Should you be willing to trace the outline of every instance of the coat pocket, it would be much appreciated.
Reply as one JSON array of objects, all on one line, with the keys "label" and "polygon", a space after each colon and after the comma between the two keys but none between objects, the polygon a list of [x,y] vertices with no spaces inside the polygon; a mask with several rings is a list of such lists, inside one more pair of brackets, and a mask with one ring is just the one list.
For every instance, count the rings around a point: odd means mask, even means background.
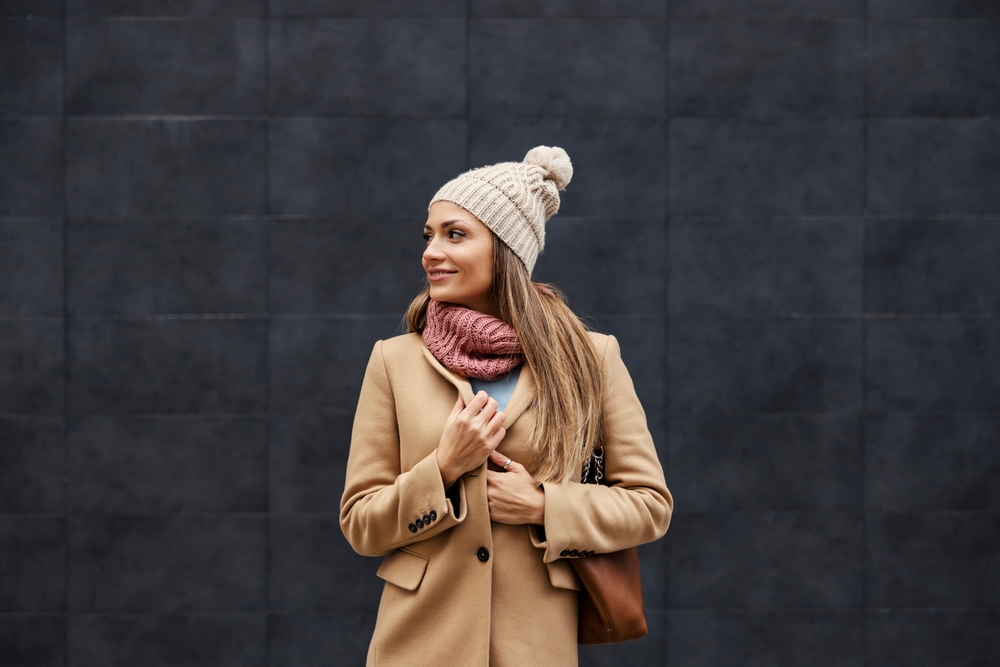
[{"label": "coat pocket", "polygon": [[551,562],[546,563],[551,585],[557,588],[579,591],[582,590],[582,585],[569,562],[564,559],[559,559]]},{"label": "coat pocket", "polygon": [[387,556],[377,571],[377,576],[388,582],[406,590],[415,591],[419,586],[424,576],[428,562],[427,558],[414,552],[398,549]]}]

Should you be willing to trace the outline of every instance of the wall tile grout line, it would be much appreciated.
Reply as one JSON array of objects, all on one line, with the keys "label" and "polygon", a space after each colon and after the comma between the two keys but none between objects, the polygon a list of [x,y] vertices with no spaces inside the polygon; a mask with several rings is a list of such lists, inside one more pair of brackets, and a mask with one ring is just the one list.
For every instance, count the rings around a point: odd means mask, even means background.
[{"label": "wall tile grout line", "polygon": [[[67,216],[72,222],[170,222],[174,221],[214,223],[220,221],[270,221],[315,222],[333,224],[366,222],[376,224],[413,223],[412,218],[372,217],[323,213],[282,213],[278,214],[180,214],[174,215],[140,214],[129,215],[99,214],[73,215]],[[870,214],[866,216],[852,215],[798,215],[761,213],[754,215],[711,215],[679,214],[672,216],[679,221],[699,221],[707,224],[744,221],[749,222],[847,222],[859,220],[863,217],[871,223],[909,221],[938,222],[944,224],[958,222],[1000,222],[1000,216],[977,214]],[[560,214],[562,219],[596,223],[618,221],[649,224],[655,224],[663,221],[663,216],[627,216],[572,214]],[[60,215],[0,215],[0,220],[46,220],[61,219]]]},{"label": "wall tile grout line", "polygon": [[471,72],[471,6],[472,0],[465,0],[464,28],[465,46],[465,109],[464,117],[466,129],[465,154],[465,170],[472,169],[471,162],[472,124],[471,99],[472,95]]},{"label": "wall tile grout line", "polygon": [[[335,121],[344,120],[365,121],[433,121],[462,120],[468,117],[476,121],[541,121],[545,120],[595,122],[620,121],[664,121],[666,116],[639,114],[508,114],[480,115],[467,113],[459,114],[411,114],[345,113],[331,112],[325,113],[291,114],[155,114],[132,113],[112,114],[18,114],[0,113],[0,119],[72,119],[77,121],[138,123],[153,120],[167,122],[191,122],[234,121],[247,122],[277,120],[316,120]],[[975,114],[946,116],[928,115],[870,115],[818,115],[800,113],[788,115],[749,115],[745,116],[721,115],[676,115],[669,118],[678,121],[707,121],[741,123],[813,122],[879,121],[914,122],[938,121],[995,122],[998,117]]]},{"label": "wall tile grout line", "polygon": [[[277,512],[220,510],[204,511],[195,510],[180,512],[168,510],[158,512],[146,511],[124,512],[115,510],[99,511],[82,511],[73,513],[78,517],[110,517],[185,518],[208,518],[231,517],[264,518],[271,516],[288,517],[295,516],[328,517],[332,519],[339,519],[339,513],[336,509],[324,510],[301,510],[297,509]],[[722,516],[767,514],[772,515],[806,515],[849,516],[862,514],[862,510],[856,508],[848,509],[781,509],[718,509],[690,510],[691,515],[707,516],[718,515]],[[921,509],[889,509],[879,512],[888,515],[911,516],[916,514],[934,516],[964,516],[968,515],[995,516],[997,511],[990,509]],[[46,518],[61,518],[63,513],[19,512],[4,512],[3,517]],[[246,613],[261,614],[260,609]],[[854,610],[858,607],[846,607]]]},{"label": "wall tile grout line", "polygon": [[[810,606],[764,606],[749,605],[732,607],[718,606],[693,606],[673,607],[674,610],[687,611],[723,611],[727,613],[754,613],[762,611],[768,611],[794,613],[808,612],[823,613],[831,611],[835,613],[850,614],[857,614],[857,609],[852,607]],[[933,613],[940,611],[977,611],[1000,612],[1000,606],[972,607],[958,606],[954,607],[938,606],[931,606],[927,607],[872,607],[865,612],[890,612],[898,610]]]},{"label": "wall tile grout line", "polygon": [[[51,612],[47,611],[0,611],[0,618],[38,617],[101,616],[111,615],[118,616],[158,616],[178,614],[197,616],[242,616],[253,618],[261,614],[257,611],[227,610],[228,609],[178,611],[165,609],[144,610]],[[749,605],[728,607],[712,606],[707,607],[695,606],[678,606],[670,609],[681,611],[723,611],[727,613],[754,613],[765,611],[795,613],[823,613],[830,612],[846,614],[857,614],[857,609],[850,607],[810,606],[780,606]],[[913,613],[972,612],[1000,613],[1000,606],[877,606],[866,609],[866,613],[890,613],[902,610]],[[309,609],[306,613],[328,614],[352,610],[332,606]],[[301,609],[290,607],[288,608],[275,608],[272,613],[276,615],[296,615],[304,613]],[[370,609],[360,608],[356,611],[371,611]]]},{"label": "wall tile grout line", "polygon": [[[663,448],[663,460],[664,474],[670,485],[671,481],[670,405],[670,321],[667,315],[670,311],[670,231],[672,227],[670,176],[671,155],[670,150],[670,67],[671,61],[670,54],[671,44],[670,39],[671,25],[669,0],[663,0],[664,8],[664,79],[663,83],[664,93],[663,115],[664,119],[664,218],[663,222],[664,244],[664,285],[663,299],[664,309],[663,324],[664,330],[663,379],[663,408],[666,419]],[[662,639],[664,646],[664,664],[669,667],[669,620],[666,611],[670,609],[669,583],[670,579],[670,566],[665,543],[660,547],[660,565],[663,575],[662,587],[664,635]]]},{"label": "wall tile grout line", "polygon": [[264,136],[264,163],[263,167],[264,209],[269,218],[264,223],[264,311],[269,316],[264,331],[264,406],[266,417],[264,421],[264,511],[264,573],[263,592],[264,626],[263,631],[264,663],[269,666],[271,661],[269,641],[270,631],[271,540],[271,453],[272,444],[271,383],[272,373],[270,353],[271,325],[270,268],[271,238],[272,224],[270,218],[272,212],[270,196],[270,111],[270,61],[271,31],[270,0],[264,0],[264,81],[263,102],[265,115]]},{"label": "wall tile grout line", "polygon": [[[925,320],[930,319],[987,320],[1000,318],[1000,312],[901,312],[897,313],[799,312],[716,312],[712,311],[674,312],[655,311],[643,312],[605,312],[595,311],[587,313],[587,317],[596,318],[646,320],[662,319],[687,320],[707,319],[730,320],[862,320]],[[81,313],[68,315],[69,321],[210,321],[235,320],[356,320],[392,318],[398,316],[397,312],[329,312],[260,313]],[[0,316],[0,321],[62,321],[60,316]]]},{"label": "wall tile grout line", "polygon": [[[859,17],[816,17],[786,16],[751,18],[743,16],[656,16],[635,15],[629,16],[526,16],[480,15],[475,19],[502,22],[656,22],[666,20],[681,22],[729,23],[737,22],[782,24],[789,23],[859,23],[864,20],[879,23],[908,23],[931,24],[970,23],[997,23],[997,18],[947,18],[870,16],[866,13]],[[163,14],[71,15],[36,15],[34,20],[58,20],[64,18],[68,21],[90,21],[97,20],[116,21],[211,22],[249,20],[296,20],[300,21],[333,20],[348,22],[368,22],[381,20],[398,21],[434,21],[453,20],[461,18],[461,14],[423,15],[400,15],[369,17],[330,13],[270,15],[266,14],[231,14],[167,15]],[[13,21],[24,20],[25,14],[0,16],[0,21]]]},{"label": "wall tile grout line", "polygon": [[68,242],[69,213],[68,198],[69,160],[68,156],[67,83],[67,73],[68,29],[69,23],[66,17],[66,0],[63,1],[63,15],[62,104],[62,150],[63,154],[62,213],[62,243],[63,359],[63,481],[64,579],[63,607],[66,614],[63,640],[65,644],[63,667],[69,667],[71,651],[69,590],[70,586],[70,512],[69,419],[70,414],[69,397],[70,391],[69,380],[70,376],[69,367],[70,359],[69,346]]},{"label": "wall tile grout line", "polygon": [[[864,615],[861,620],[861,645],[862,667],[869,665],[867,608],[869,595],[867,581],[868,542],[867,463],[867,375],[868,371],[867,356],[867,318],[861,317],[861,386],[860,390],[861,406],[858,435],[861,441],[860,484],[862,515],[861,532],[861,561],[860,565],[861,581],[861,610]],[[864,118],[862,129],[862,227],[861,264],[861,311],[863,315],[867,312],[867,251],[868,235],[867,231],[868,199],[868,72],[869,64],[868,49],[869,33],[868,0],[863,0],[864,28],[862,63],[862,110]]]},{"label": "wall tile grout line", "polygon": [[[176,420],[209,418],[214,419],[249,420],[266,419],[270,417],[293,417],[301,413],[272,411],[239,413],[225,412],[88,412],[75,415],[73,419],[87,419],[111,417],[127,420],[133,419],[140,420],[151,419]],[[859,411],[851,409],[807,410],[783,411],[779,410],[769,411],[738,409],[692,409],[690,410],[671,410],[667,412],[668,416],[683,418],[714,415],[778,417],[857,415]],[[864,415],[885,417],[954,416],[1000,418],[1000,411],[992,410],[967,411],[945,410],[869,410]],[[63,420],[62,413],[0,413],[0,419],[11,420],[35,420],[44,421]],[[354,417],[354,406],[328,409],[322,413],[328,416]]]}]

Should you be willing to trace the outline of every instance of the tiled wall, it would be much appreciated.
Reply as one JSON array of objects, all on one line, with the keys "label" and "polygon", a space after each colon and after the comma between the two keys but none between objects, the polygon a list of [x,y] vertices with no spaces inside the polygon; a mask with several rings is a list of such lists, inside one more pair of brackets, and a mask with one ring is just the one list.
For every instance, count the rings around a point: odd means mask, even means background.
[{"label": "tiled wall", "polygon": [[372,343],[397,332],[407,302],[420,285],[420,228],[426,201],[440,184],[470,166],[519,158],[535,144],[563,145],[577,168],[535,275],[559,283],[600,329],[619,336],[678,504],[666,539],[642,548],[650,636],[628,645],[581,651],[583,665],[756,666],[995,665],[1000,651],[1000,119],[1000,2],[989,0],[393,0],[0,0],[0,665],[12,666],[362,665],[381,587],[374,560],[355,556],[340,534],[337,515],[354,404]]}]

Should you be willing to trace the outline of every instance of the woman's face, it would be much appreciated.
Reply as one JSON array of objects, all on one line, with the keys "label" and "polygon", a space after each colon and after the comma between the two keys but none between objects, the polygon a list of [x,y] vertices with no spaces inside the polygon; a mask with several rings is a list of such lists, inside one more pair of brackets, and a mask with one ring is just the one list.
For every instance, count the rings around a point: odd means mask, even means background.
[{"label": "woman's face", "polygon": [[498,317],[498,313],[489,296],[492,279],[493,236],[489,229],[468,211],[450,202],[438,201],[431,206],[424,230],[426,248],[422,256],[422,264],[429,281],[431,298],[437,301],[453,303]]}]

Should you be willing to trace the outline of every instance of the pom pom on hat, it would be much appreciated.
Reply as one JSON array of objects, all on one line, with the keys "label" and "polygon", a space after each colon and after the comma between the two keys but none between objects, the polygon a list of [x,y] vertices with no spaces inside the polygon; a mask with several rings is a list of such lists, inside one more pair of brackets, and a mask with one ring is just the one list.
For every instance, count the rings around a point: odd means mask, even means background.
[{"label": "pom pom on hat", "polygon": [[545,178],[553,181],[558,190],[564,190],[571,180],[573,175],[573,169],[571,161],[565,150],[560,147],[551,147],[542,145],[531,149],[526,155],[523,162],[541,167],[546,173]]},{"label": "pom pom on hat", "polygon": [[559,191],[565,189],[573,177],[573,166],[564,148],[543,146],[530,149],[522,162],[505,162],[470,170],[445,184],[431,199],[431,205],[437,201],[448,201],[460,206],[475,216],[520,258],[530,274],[545,243],[545,223],[558,211],[560,204]]}]

